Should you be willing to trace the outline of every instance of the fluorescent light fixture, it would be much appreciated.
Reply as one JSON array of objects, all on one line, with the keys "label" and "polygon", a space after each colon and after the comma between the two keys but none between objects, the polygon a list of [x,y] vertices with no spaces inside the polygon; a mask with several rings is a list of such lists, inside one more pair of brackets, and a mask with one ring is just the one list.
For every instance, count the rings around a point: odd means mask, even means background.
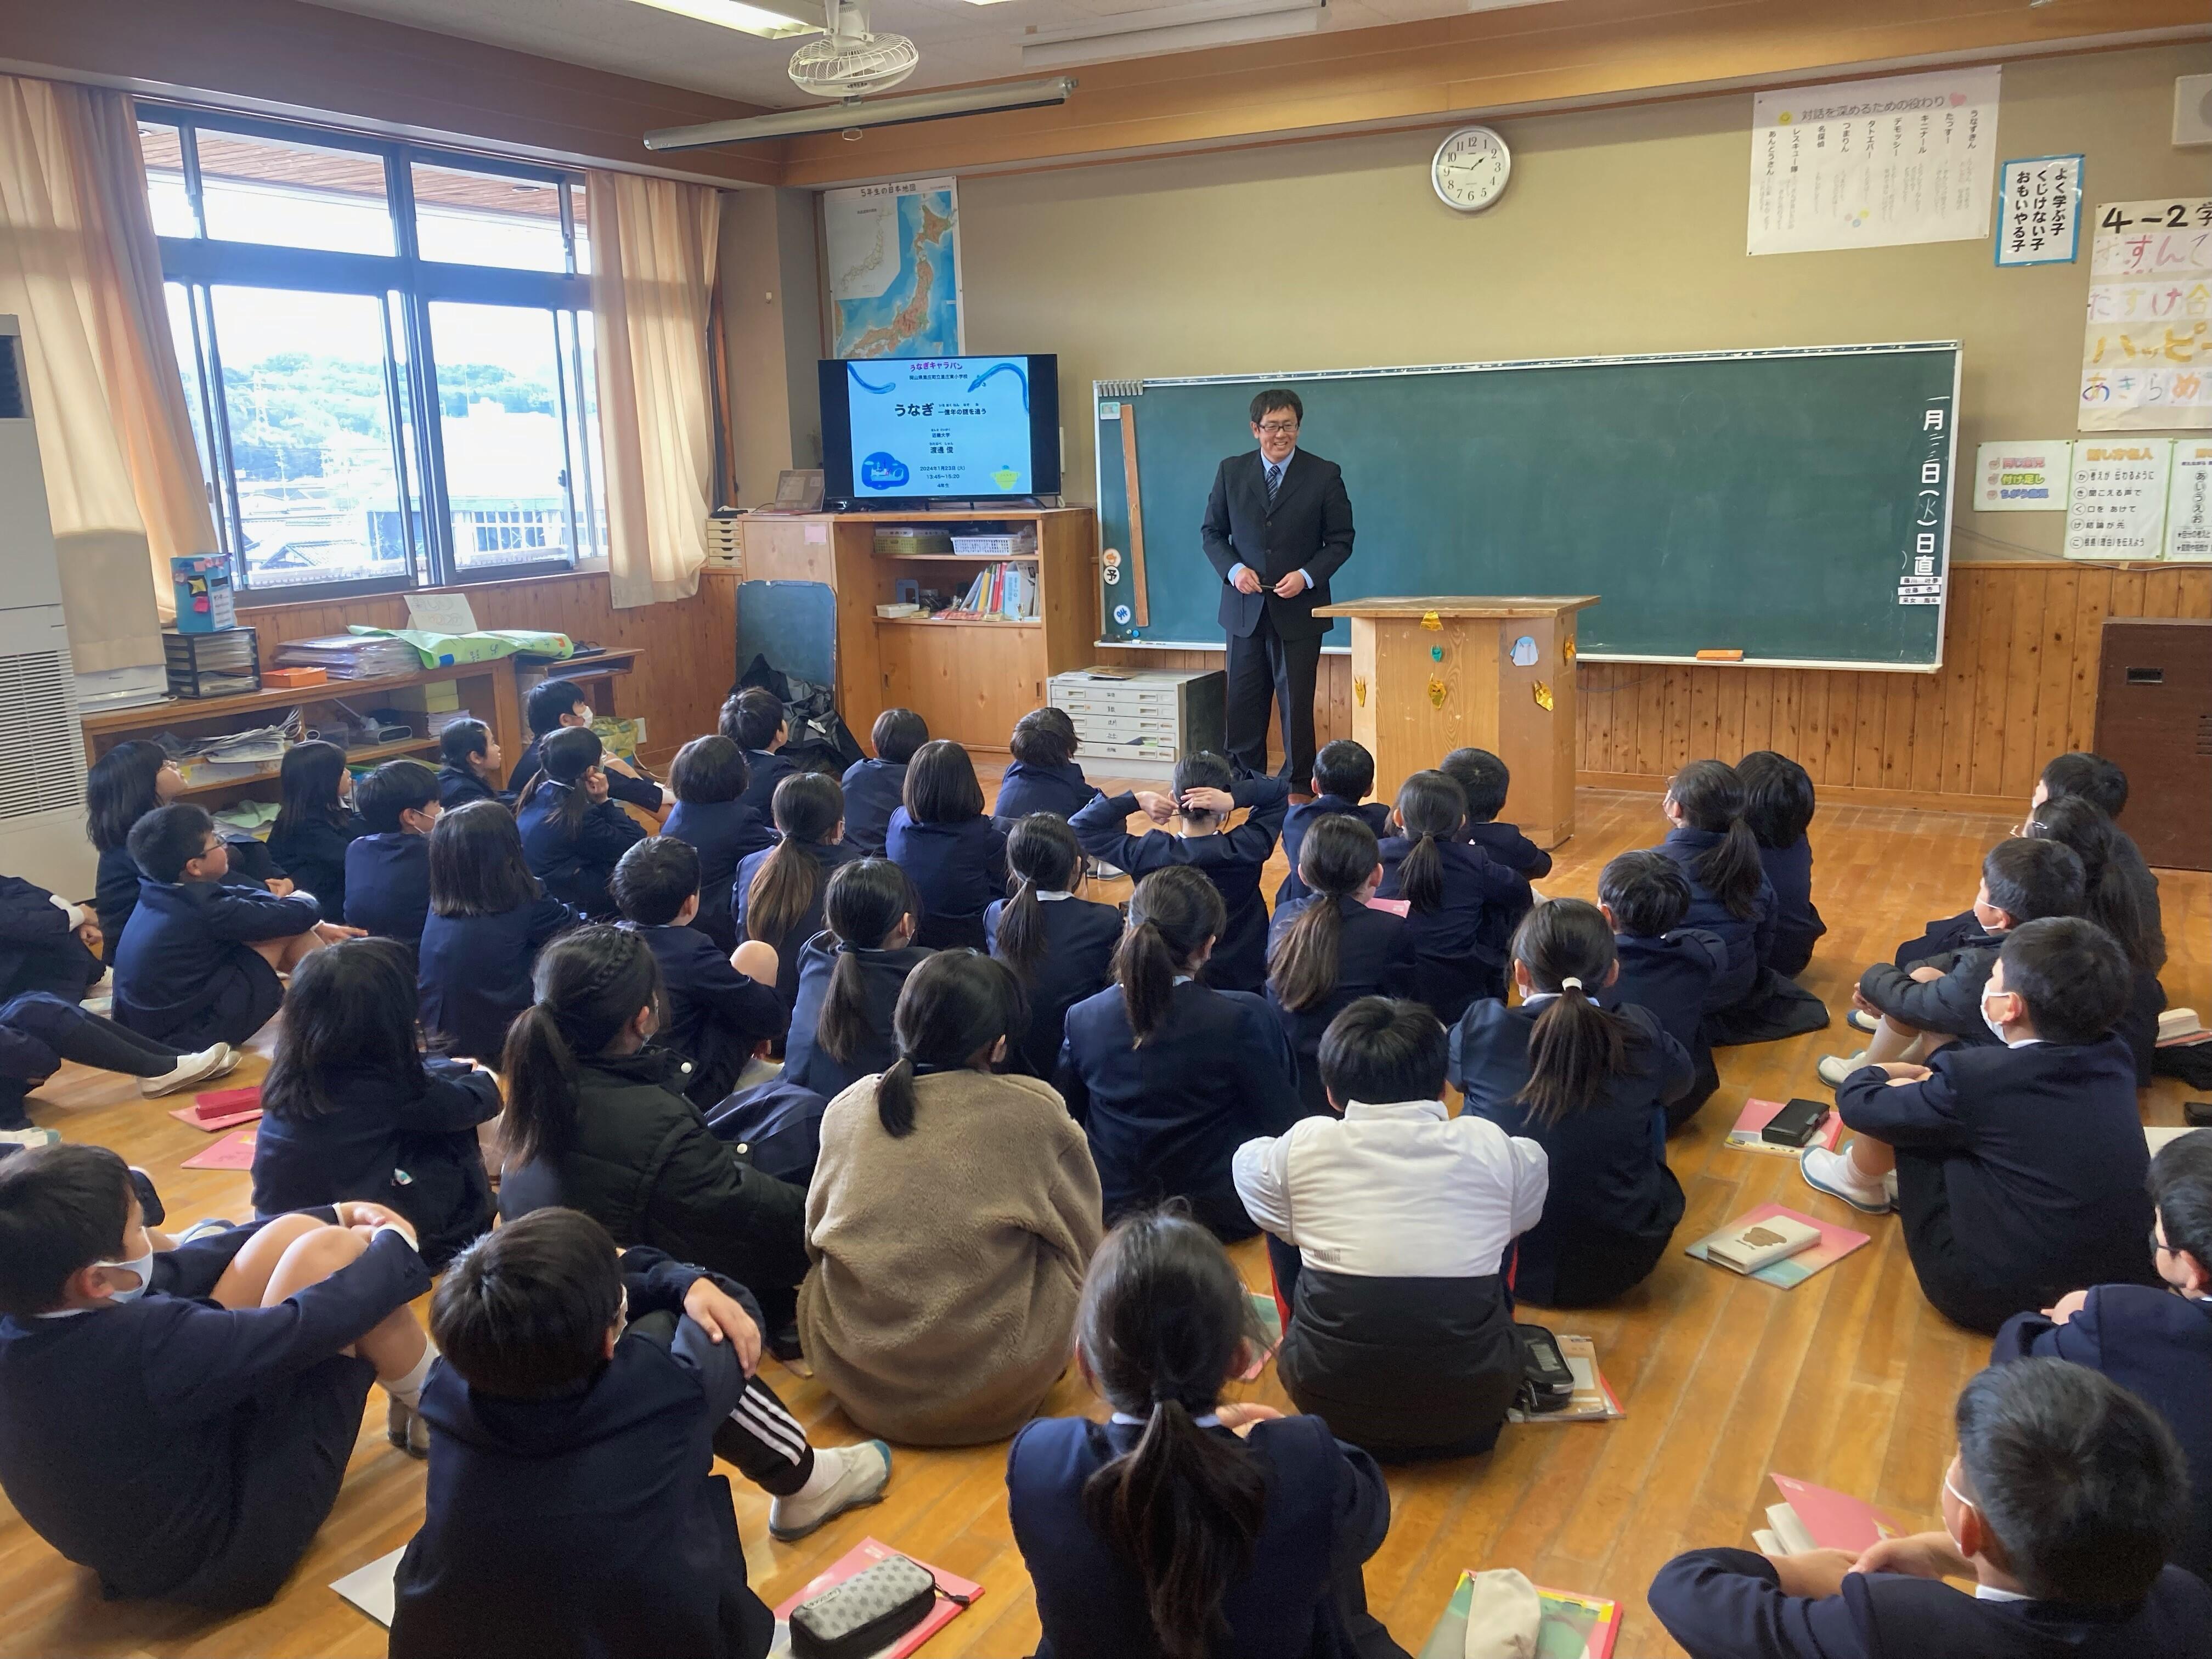
[{"label": "fluorescent light fixture", "polygon": [[1024,69],[1049,69],[1281,38],[1319,31],[1326,11],[1326,0],[1193,0],[1182,3],[1111,15],[1073,25],[1027,28],[1018,37]]},{"label": "fluorescent light fixture", "polygon": [[810,22],[738,0],[637,0],[638,3],[764,39],[774,40],[823,33],[821,22]]},{"label": "fluorescent light fixture", "polygon": [[644,147],[652,151],[683,150],[761,139],[911,124],[966,115],[1020,110],[1065,103],[1078,84],[1073,77],[1057,76],[1046,79],[924,93],[889,99],[855,99],[821,106],[686,127],[651,131],[644,136]]}]

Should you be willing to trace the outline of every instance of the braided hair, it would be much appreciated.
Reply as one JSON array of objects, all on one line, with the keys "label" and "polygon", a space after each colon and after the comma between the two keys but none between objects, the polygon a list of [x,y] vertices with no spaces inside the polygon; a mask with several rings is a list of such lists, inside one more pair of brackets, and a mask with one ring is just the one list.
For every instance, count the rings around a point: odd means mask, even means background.
[{"label": "braided hair", "polygon": [[512,1023],[500,1066],[507,1090],[501,1136],[513,1166],[562,1158],[574,1139],[580,1064],[608,1054],[645,1008],[660,1008],[662,980],[653,955],[635,933],[597,924],[565,934],[539,954],[534,975],[535,1001]]}]

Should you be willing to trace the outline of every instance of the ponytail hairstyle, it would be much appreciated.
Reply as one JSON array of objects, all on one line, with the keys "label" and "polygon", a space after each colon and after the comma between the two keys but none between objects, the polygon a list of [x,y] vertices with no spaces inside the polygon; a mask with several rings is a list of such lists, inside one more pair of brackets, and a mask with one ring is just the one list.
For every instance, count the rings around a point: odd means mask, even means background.
[{"label": "ponytail hairstyle", "polygon": [[582,782],[586,774],[600,764],[604,751],[600,738],[588,726],[562,727],[542,738],[540,751],[540,769],[530,781],[518,803],[518,809],[528,806],[541,792],[560,785],[562,792],[550,810],[568,835],[575,835],[593,804]]},{"label": "ponytail hairstyle", "polygon": [[823,887],[821,862],[808,848],[826,844],[843,819],[843,793],[837,781],[823,774],[799,772],[779,781],[772,796],[772,814],[780,836],[778,843],[758,867],[746,892],[746,929],[749,938],[778,945],[804,919]]},{"label": "ponytail hairstyle", "polygon": [[322,1118],[337,1109],[327,1087],[337,1073],[371,1075],[403,1099],[418,1098],[428,1086],[416,1035],[417,1012],[414,953],[401,941],[377,937],[343,940],[304,958],[289,977],[273,1059],[261,1091],[264,1107],[273,1119],[295,1121]]},{"label": "ponytail hairstyle", "polygon": [[635,932],[594,924],[562,936],[540,952],[533,976],[536,1000],[514,1019],[506,1038],[500,1071],[507,1092],[500,1133],[510,1166],[561,1158],[573,1142],[578,1107],[578,1064],[605,1054],[643,1008],[661,1004],[660,972],[649,948]]},{"label": "ponytail hairstyle", "polygon": [[1681,811],[1689,828],[1725,836],[1722,843],[1697,855],[1690,863],[1692,873],[1735,918],[1750,919],[1755,913],[1757,896],[1763,877],[1757,841],[1745,819],[1746,795],[1735,769],[1716,759],[1691,762],[1674,774],[1667,794]]},{"label": "ponytail hairstyle", "polygon": [[1026,997],[1012,969],[979,951],[964,949],[935,952],[907,977],[896,1006],[893,1023],[900,1058],[876,1080],[878,1116],[885,1132],[896,1139],[915,1129],[916,1077],[938,1073],[990,1070],[995,1048],[1012,1042],[1027,1024]]},{"label": "ponytail hairstyle", "polygon": [[1269,985],[1279,1002],[1292,1011],[1304,1011],[1327,1000],[1338,989],[1343,921],[1340,901],[1354,897],[1376,871],[1379,860],[1376,839],[1364,821],[1342,814],[1329,814],[1315,822],[1307,831],[1299,852],[1299,876],[1312,894],[1270,948],[1267,959]]},{"label": "ponytail hairstyle", "polygon": [[822,1048],[842,1064],[849,1063],[872,1036],[866,977],[858,952],[881,949],[905,918],[915,915],[920,906],[911,882],[902,867],[887,859],[871,856],[840,866],[829,878],[824,902],[824,921],[836,940],[834,966],[817,1020],[817,1038]]},{"label": "ponytail hairstyle", "polygon": [[1210,940],[1218,939],[1226,928],[1226,907],[1212,881],[1194,866],[1177,864],[1146,875],[1137,884],[1128,905],[1127,926],[1113,958],[1113,973],[1123,996],[1127,1017],[1137,1045],[1140,1047],[1166,1018],[1176,974],[1198,971],[1192,963]]},{"label": "ponytail hairstyle", "polygon": [[2124,844],[2127,838],[2102,808],[2086,794],[2052,795],[2032,810],[2026,829],[2027,836],[2060,842],[2077,854],[2084,871],[2084,897],[2080,914],[2105,928],[2118,941],[2136,971],[2156,973],[2164,964],[2167,952],[2156,899],[2130,868]]},{"label": "ponytail hairstyle", "polygon": [[292,745],[284,754],[279,769],[280,809],[270,831],[273,839],[295,835],[319,823],[343,829],[348,815],[341,799],[341,786],[347,772],[345,750],[334,743],[312,738]]},{"label": "ponytail hairstyle", "polygon": [[1017,821],[1006,842],[1011,896],[1000,912],[994,934],[994,954],[1010,966],[1025,986],[1033,984],[1048,944],[1040,892],[1070,892],[1082,865],[1082,848],[1068,823],[1056,815],[1040,811]]},{"label": "ponytail hairstyle", "polygon": [[1156,1641],[1167,1659],[1205,1659],[1226,1630],[1221,1605],[1228,1586],[1249,1569],[1265,1516],[1267,1485],[1261,1464],[1236,1441],[1210,1433],[1194,1420],[1214,1411],[1224,1381],[1239,1368],[1248,1344],[1262,1342],[1243,1284],[1219,1243],[1177,1206],[1129,1217],[1109,1233],[1091,1261],[1079,1315],[1077,1336],[1086,1370],[1114,1409],[1145,1424],[1135,1446],[1093,1473],[1082,1492],[1086,1517],[1142,1583]]},{"label": "ponytail hairstyle", "polygon": [[1413,843],[1399,865],[1399,891],[1415,912],[1427,913],[1442,906],[1444,896],[1444,865],[1439,842],[1459,841],[1467,817],[1465,795],[1459,783],[1441,770],[1428,770],[1413,773],[1401,787],[1394,805],[1404,836]]},{"label": "ponytail hairstyle", "polygon": [[1530,1079],[1516,1096],[1537,1123],[1549,1125],[1595,1103],[1611,1079],[1630,1070],[1629,1044],[1644,1041],[1634,1024],[1600,1006],[1595,999],[1613,973],[1617,960],[1613,935],[1596,907],[1580,899],[1562,898],[1536,904],[1517,928],[1510,948],[1539,993],[1558,993],[1536,1019],[1529,1046]]}]

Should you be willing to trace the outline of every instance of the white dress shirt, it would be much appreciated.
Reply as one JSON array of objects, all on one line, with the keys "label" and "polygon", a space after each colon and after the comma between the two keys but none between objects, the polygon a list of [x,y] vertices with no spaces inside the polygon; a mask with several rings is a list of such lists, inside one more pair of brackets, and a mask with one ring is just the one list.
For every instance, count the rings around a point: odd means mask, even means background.
[{"label": "white dress shirt", "polygon": [[1282,1137],[1248,1141],[1235,1152],[1232,1169],[1236,1189],[1254,1222],[1299,1249],[1306,1263],[1320,1270],[1358,1277],[1466,1278],[1495,1274],[1506,1246],[1540,1219],[1548,1188],[1547,1155],[1534,1140],[1511,1136],[1486,1118],[1470,1113],[1450,1120],[1441,1100],[1374,1105],[1352,1102],[1342,1116],[1304,1118]]},{"label": "white dress shirt", "polygon": [[[1277,488],[1279,489],[1281,480],[1286,480],[1288,468],[1296,457],[1297,450],[1295,445],[1279,463],[1269,461],[1263,448],[1260,453],[1262,469],[1263,485],[1269,469],[1279,467],[1281,471]],[[1242,561],[1231,566],[1230,578],[1232,584],[1237,571],[1250,568]],[[1310,590],[1315,585],[1309,573],[1302,568],[1297,573],[1304,579],[1306,587]]]}]

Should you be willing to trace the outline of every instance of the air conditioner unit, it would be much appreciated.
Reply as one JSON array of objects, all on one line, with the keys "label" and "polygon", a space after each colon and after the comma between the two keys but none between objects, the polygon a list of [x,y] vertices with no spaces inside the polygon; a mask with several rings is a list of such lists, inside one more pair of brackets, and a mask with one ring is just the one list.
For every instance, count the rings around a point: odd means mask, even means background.
[{"label": "air conditioner unit", "polygon": [[91,895],[96,863],[84,829],[85,763],[73,668],[40,450],[27,399],[19,326],[14,316],[0,315],[0,499],[10,506],[0,518],[0,750],[9,763],[0,769],[0,872],[20,877],[73,900]]}]

